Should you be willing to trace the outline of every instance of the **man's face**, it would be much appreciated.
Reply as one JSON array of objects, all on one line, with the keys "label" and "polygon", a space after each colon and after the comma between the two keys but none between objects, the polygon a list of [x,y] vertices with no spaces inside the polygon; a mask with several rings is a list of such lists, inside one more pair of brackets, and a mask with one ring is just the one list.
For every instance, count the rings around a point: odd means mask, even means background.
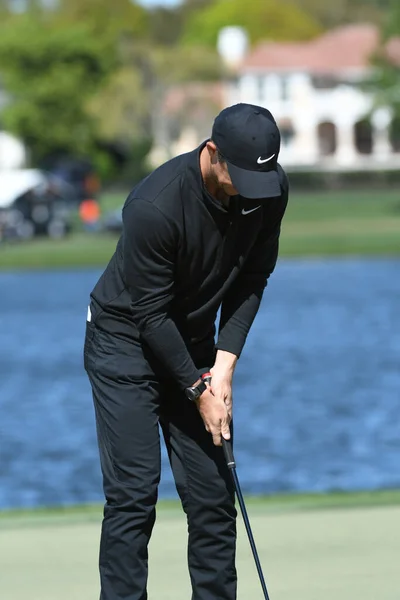
[{"label": "man's face", "polygon": [[238,192],[233,185],[229,174],[226,162],[217,162],[216,169],[215,169],[219,184],[228,196],[234,196],[238,195]]},{"label": "man's face", "polygon": [[211,164],[211,168],[214,176],[218,185],[222,188],[226,195],[230,196],[234,196],[238,195],[238,192],[233,185],[229,174],[227,165],[225,161],[220,162],[218,159],[218,152],[216,146],[212,142],[208,142],[208,149],[210,154]]}]

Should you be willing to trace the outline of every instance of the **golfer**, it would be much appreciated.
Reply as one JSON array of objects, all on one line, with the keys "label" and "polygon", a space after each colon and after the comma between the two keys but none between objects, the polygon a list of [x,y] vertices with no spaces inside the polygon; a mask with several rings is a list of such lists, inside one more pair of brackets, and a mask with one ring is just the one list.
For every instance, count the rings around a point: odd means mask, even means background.
[{"label": "golfer", "polygon": [[[162,430],[177,489],[188,521],[188,563],[194,600],[235,600],[237,581],[235,564],[236,516],[233,487],[221,446],[221,437],[231,438],[232,404],[232,375],[259,307],[266,283],[276,264],[281,223],[288,200],[288,179],[278,162],[280,134],[271,112],[261,107],[241,103],[225,109],[214,120],[211,138],[192,151],[166,162],[133,188],[123,208],[123,231],[114,254],[91,294],[87,316],[84,363],[92,387],[105,498],[99,561],[102,600],[143,600],[147,599],[148,545],[154,524],[161,463],[159,425]],[[202,375],[210,370],[212,377],[211,387],[202,380]],[[221,307],[218,331],[214,322]],[[168,561],[168,539],[164,559]]]}]

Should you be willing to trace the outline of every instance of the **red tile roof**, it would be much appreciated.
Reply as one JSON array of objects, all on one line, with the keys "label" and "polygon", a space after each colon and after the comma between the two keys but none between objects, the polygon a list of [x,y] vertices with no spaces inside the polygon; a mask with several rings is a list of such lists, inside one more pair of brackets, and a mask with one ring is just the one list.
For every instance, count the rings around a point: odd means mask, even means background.
[{"label": "red tile roof", "polygon": [[[251,52],[243,64],[242,69],[267,69],[272,71],[293,70],[303,70],[324,73],[329,73],[352,69],[363,70],[368,68],[371,56],[378,47],[379,43],[379,29],[373,25],[367,24],[354,24],[335,29],[312,41],[297,43],[261,43]],[[388,56],[396,63],[400,65],[400,38],[393,38],[388,44],[386,48]]]}]

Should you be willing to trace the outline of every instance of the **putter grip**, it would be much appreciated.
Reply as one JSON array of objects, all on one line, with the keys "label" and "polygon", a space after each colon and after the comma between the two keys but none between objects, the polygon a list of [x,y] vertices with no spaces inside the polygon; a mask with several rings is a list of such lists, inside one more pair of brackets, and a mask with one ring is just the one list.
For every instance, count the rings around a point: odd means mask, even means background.
[{"label": "putter grip", "polygon": [[229,469],[233,469],[237,467],[236,466],[233,453],[232,444],[230,440],[226,440],[225,438],[222,438],[222,443],[223,449],[225,456],[226,462]]}]

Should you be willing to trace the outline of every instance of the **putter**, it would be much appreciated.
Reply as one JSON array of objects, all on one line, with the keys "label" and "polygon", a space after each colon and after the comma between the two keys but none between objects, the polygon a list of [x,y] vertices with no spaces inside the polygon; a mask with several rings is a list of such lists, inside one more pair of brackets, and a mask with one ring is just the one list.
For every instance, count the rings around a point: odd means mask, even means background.
[{"label": "putter", "polygon": [[265,600],[270,600],[258,554],[255,543],[250,524],[246,508],[240,486],[236,470],[236,464],[234,458],[231,441],[222,438],[222,444],[228,468],[229,468],[234,484],[236,493],[239,503],[243,519],[256,565]]},{"label": "putter", "polygon": [[[236,494],[240,507],[243,519],[256,565],[257,570],[259,577],[265,600],[270,600],[262,569],[252,531],[240,485],[236,470],[236,465],[233,453],[232,444],[230,440],[226,440],[222,437],[222,445],[227,465],[232,477]],[[207,373],[201,378],[211,386],[211,377],[209,373]]]}]

